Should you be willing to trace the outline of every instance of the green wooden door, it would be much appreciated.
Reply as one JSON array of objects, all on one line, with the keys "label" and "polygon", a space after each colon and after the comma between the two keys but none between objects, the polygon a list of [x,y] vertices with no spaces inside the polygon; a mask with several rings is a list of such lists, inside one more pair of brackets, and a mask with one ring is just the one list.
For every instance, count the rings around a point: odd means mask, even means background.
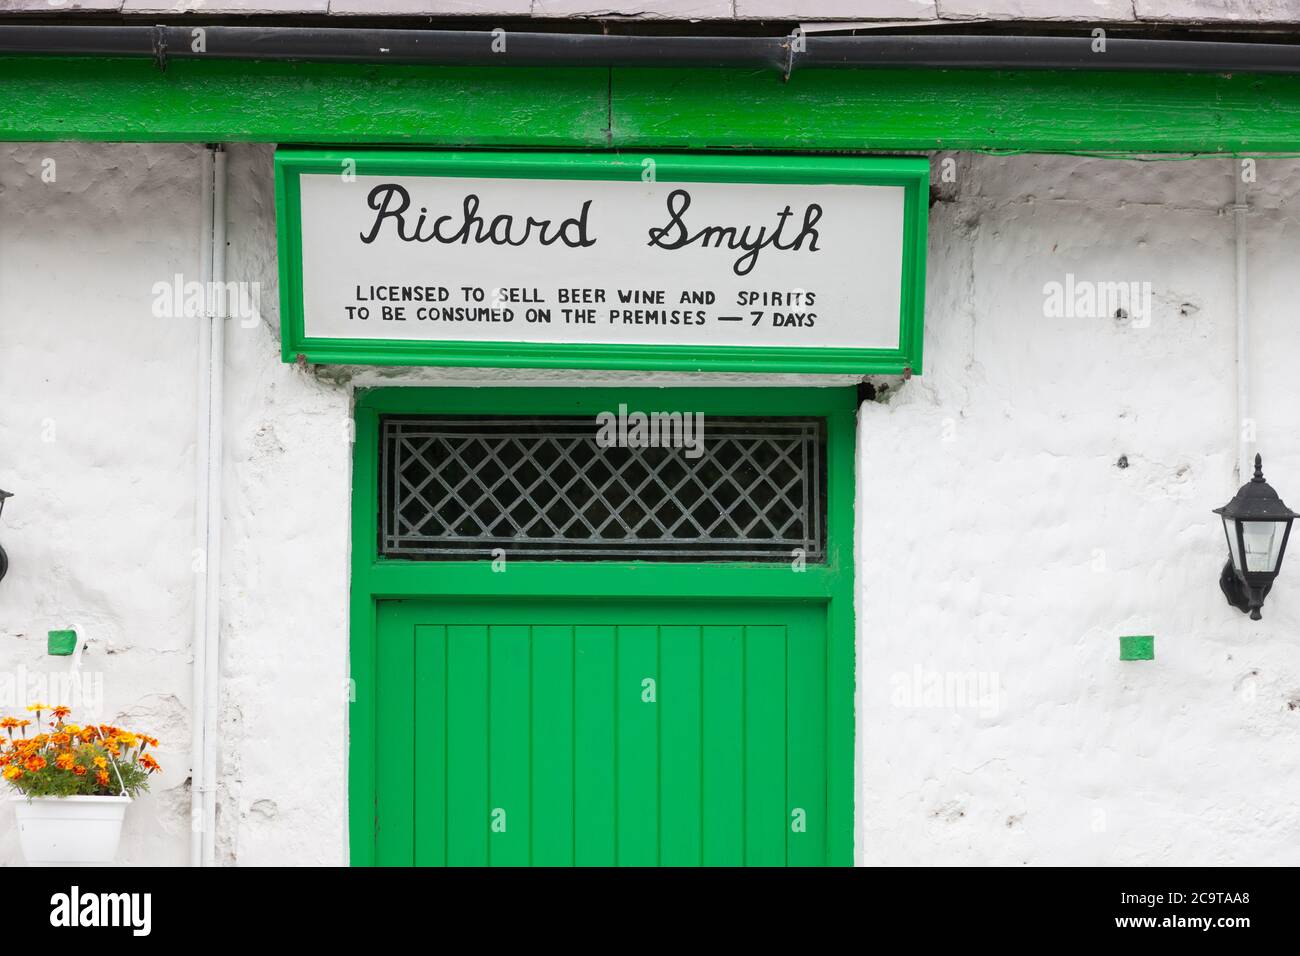
[{"label": "green wooden door", "polygon": [[[354,865],[850,864],[854,845],[854,654],[853,517],[856,393],[851,389],[582,388],[454,389],[403,387],[361,391],[357,398],[354,473],[349,733],[350,858]],[[437,511],[447,500],[508,515],[521,498],[501,499],[499,477],[546,474],[562,483],[580,472],[599,485],[609,466],[597,455],[575,470],[555,461],[540,471],[479,460],[432,492],[433,466],[420,475],[397,465],[398,448],[436,463],[456,461],[464,446],[428,446],[412,417],[495,419],[527,416],[589,421],[622,403],[644,412],[694,411],[709,417],[710,450],[693,473],[711,490],[720,475],[750,476],[708,492],[735,503],[757,479],[727,422],[758,417],[821,419],[825,430],[801,460],[806,527],[825,515],[823,547],[742,556],[684,551],[670,560],[652,552],[602,553],[598,560],[510,552],[508,562],[480,551],[419,557],[395,549],[391,540],[435,512],[441,527],[458,527],[458,518]],[[650,493],[636,492],[629,500],[655,507]],[[419,497],[411,513],[396,502]]]},{"label": "green wooden door", "polygon": [[378,606],[376,863],[397,865],[824,865],[828,861],[827,605],[808,602],[461,601],[385,601]]}]

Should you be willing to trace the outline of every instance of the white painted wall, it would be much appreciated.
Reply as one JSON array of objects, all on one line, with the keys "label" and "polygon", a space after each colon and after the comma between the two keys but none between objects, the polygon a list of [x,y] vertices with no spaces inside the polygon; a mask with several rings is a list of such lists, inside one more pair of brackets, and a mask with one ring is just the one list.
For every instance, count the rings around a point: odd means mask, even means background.
[{"label": "white painted wall", "polygon": [[[925,376],[860,417],[860,853],[871,863],[1124,864],[1294,864],[1300,861],[1300,776],[1291,757],[1300,727],[1300,569],[1287,567],[1257,624],[1226,605],[1216,584],[1227,551],[1214,509],[1235,492],[1233,271],[1231,160],[1138,163],[1068,158],[984,158],[960,164],[955,199],[932,208]],[[1284,498],[1300,499],[1300,444],[1292,417],[1300,407],[1300,380],[1289,367],[1300,343],[1294,319],[1297,166],[1278,160],[1259,164],[1259,182],[1251,188],[1253,369],[1260,445],[1269,475]],[[1151,281],[1155,313],[1147,329],[1112,319],[1045,319],[1042,287],[1069,272],[1081,278]],[[932,675],[982,675],[999,690],[996,707],[929,706],[924,692]],[[1155,634],[1154,662],[1119,662],[1119,635]]]},{"label": "white painted wall", "polygon": [[[1224,548],[1212,514],[1235,490],[1231,217],[1232,171],[1227,160],[1147,164],[1088,159],[963,157],[932,214],[925,373],[864,410],[860,437],[859,852],[865,863],[1300,863],[1295,730],[1300,719],[1300,572],[1292,565],[1254,625],[1223,603],[1216,586]],[[152,284],[197,270],[198,151],[192,146],[19,145],[0,148],[0,488],[16,492],[0,523],[13,568],[0,587],[0,707],[17,677],[67,670],[67,659],[45,656],[45,631],[80,621],[95,639],[83,670],[102,679],[103,717],[156,732],[166,773],[128,819],[122,858],[127,863],[184,863],[189,832],[187,790],[196,334],[191,320],[154,317]],[[228,330],[221,733],[218,857],[227,864],[346,862],[345,704],[350,412],[353,386],[410,382],[553,385],[595,382],[683,384],[683,375],[465,370],[305,370],[280,364],[270,148],[232,146],[228,278],[262,283],[263,323]],[[1300,390],[1288,360],[1300,344],[1291,316],[1300,166],[1263,162],[1251,194],[1255,404],[1267,471],[1282,493],[1300,501],[1300,443],[1291,424]],[[1042,285],[1072,272],[1081,279],[1151,281],[1156,305],[1150,325],[1043,317]],[[996,679],[997,706],[923,705],[930,672]],[[1119,634],[1155,633],[1155,662],[1118,662]],[[845,379],[714,375],[692,383],[845,384]],[[9,806],[0,805],[0,863],[20,862]],[[42,159],[56,160],[57,182],[41,182]],[[922,707],[901,698],[919,680]]]},{"label": "white painted wall", "polygon": [[[188,766],[197,333],[193,319],[154,317],[152,285],[178,272],[197,279],[199,154],[194,146],[40,145],[0,147],[0,447],[5,450],[0,486],[16,493],[0,522],[0,538],[11,555],[11,572],[0,586],[0,673],[65,671],[68,659],[44,656],[46,630],[82,620],[94,639],[82,668],[102,677],[104,718],[153,732],[163,742],[155,791],[129,814],[121,859],[129,863],[185,863],[189,836]],[[267,321],[255,328],[230,327],[227,346],[223,642],[218,855],[221,862],[329,864],[345,861],[345,707],[350,391],[280,363],[278,355],[273,194],[269,147],[233,148],[230,171],[228,276],[261,283]],[[19,861],[10,807],[0,807],[0,861]],[[41,182],[42,159],[55,159],[56,183]]]}]

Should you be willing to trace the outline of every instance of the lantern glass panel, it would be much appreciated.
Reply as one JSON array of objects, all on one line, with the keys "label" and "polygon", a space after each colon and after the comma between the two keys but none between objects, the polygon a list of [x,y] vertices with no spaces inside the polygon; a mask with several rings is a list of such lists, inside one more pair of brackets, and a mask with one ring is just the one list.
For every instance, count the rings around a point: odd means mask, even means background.
[{"label": "lantern glass panel", "polygon": [[1236,521],[1224,516],[1223,521],[1224,527],[1230,550],[1230,556],[1234,568],[1238,573],[1242,573],[1243,569],[1241,558],[1239,551],[1236,525]]},{"label": "lantern glass panel", "polygon": [[1246,562],[1245,571],[1250,572],[1275,572],[1277,566],[1285,523],[1273,521],[1243,521],[1242,530],[1246,553]]}]

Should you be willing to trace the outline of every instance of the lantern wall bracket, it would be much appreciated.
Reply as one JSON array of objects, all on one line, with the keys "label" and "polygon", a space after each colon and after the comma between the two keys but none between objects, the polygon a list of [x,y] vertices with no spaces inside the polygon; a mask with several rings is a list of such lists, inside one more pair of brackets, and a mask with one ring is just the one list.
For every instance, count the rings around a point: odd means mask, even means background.
[{"label": "lantern wall bracket", "polygon": [[1220,576],[1220,587],[1229,604],[1235,607],[1243,613],[1248,613],[1253,620],[1261,620],[1260,607],[1272,588],[1272,581],[1257,590],[1259,600],[1257,605],[1252,606],[1249,591],[1235,572],[1230,558],[1225,564]]}]

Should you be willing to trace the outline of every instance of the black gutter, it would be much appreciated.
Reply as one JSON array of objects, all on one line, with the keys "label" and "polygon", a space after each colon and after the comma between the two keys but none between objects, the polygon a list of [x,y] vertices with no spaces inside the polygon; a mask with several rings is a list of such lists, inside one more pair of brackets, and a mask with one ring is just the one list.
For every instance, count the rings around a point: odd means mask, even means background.
[{"label": "black gutter", "polygon": [[208,26],[0,25],[0,54],[151,57],[165,67],[166,59],[205,58],[445,65],[651,67],[745,67],[789,72],[804,67],[874,68],[885,67],[965,68],[1004,70],[1076,70],[1223,73],[1300,73],[1300,45],[1242,42],[1167,40],[1080,37],[887,35],[693,36],[665,36],[291,27]]}]

